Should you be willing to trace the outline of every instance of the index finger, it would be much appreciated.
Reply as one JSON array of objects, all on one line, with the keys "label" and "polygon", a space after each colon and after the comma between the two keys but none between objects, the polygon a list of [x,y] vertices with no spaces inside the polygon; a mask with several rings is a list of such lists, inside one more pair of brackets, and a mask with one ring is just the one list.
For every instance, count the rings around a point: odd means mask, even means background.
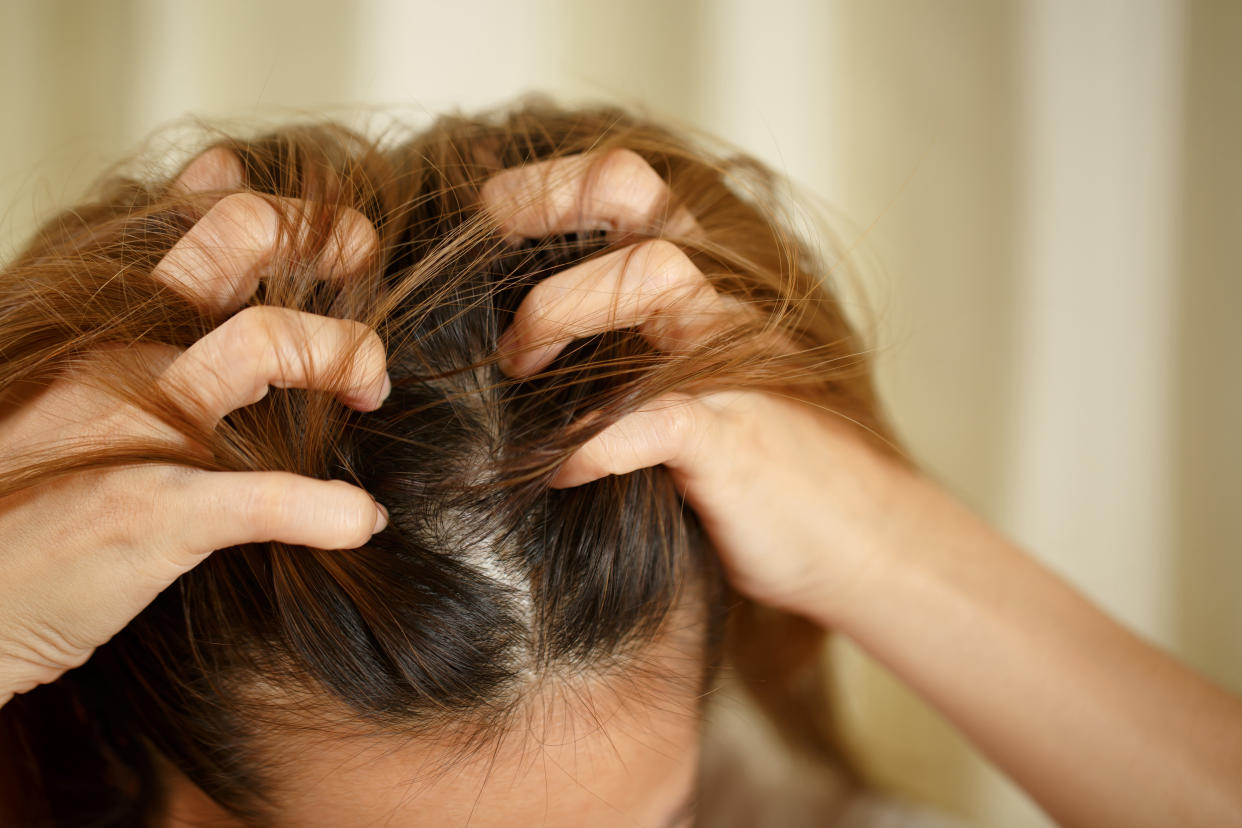
[{"label": "index finger", "polygon": [[673,207],[669,185],[641,155],[629,149],[614,149],[602,152],[573,155],[504,170],[487,181],[480,191],[484,207],[498,222],[503,233],[513,237],[532,238],[582,231],[600,230],[619,235],[630,234],[692,236],[702,231],[693,216],[683,207]]}]

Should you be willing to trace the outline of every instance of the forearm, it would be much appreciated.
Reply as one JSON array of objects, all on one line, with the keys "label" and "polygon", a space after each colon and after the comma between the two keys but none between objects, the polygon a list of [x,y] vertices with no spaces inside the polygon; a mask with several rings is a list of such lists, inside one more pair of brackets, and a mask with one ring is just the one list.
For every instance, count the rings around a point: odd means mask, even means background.
[{"label": "forearm", "polygon": [[1189,671],[1110,620],[1066,584],[928,484],[914,480],[906,529],[892,537],[903,539],[869,570],[865,589],[856,592],[819,619],[856,641],[934,704],[1063,825],[1071,826],[1242,826],[1242,702]]}]

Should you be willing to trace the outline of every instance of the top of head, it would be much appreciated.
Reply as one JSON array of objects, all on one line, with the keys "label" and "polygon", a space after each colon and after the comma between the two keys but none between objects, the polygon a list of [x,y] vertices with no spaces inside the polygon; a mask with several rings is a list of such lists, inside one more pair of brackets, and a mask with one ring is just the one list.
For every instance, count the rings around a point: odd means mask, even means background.
[{"label": "top of head", "polygon": [[[384,149],[332,125],[283,129],[255,140],[219,142],[242,161],[242,190],[299,200],[305,211],[281,219],[285,238],[250,302],[357,320],[377,330],[386,347],[395,391],[380,410],[366,415],[346,410],[326,393],[275,389],[257,404],[233,412],[212,432],[192,435],[211,451],[210,469],[277,469],[356,482],[389,508],[390,527],[358,550],[329,552],[264,545],[217,553],[188,574],[68,680],[112,738],[136,734],[218,801],[240,813],[257,813],[266,781],[255,737],[316,721],[362,721],[379,732],[460,733],[462,745],[510,728],[517,713],[549,683],[584,675],[642,685],[662,678],[664,666],[644,670],[645,645],[693,624],[685,645],[705,669],[724,603],[720,571],[667,474],[659,467],[566,490],[547,488],[558,464],[603,427],[668,391],[793,384],[864,421],[874,412],[852,334],[808,252],[767,211],[772,186],[754,162],[718,160],[660,128],[612,110],[569,111],[533,106],[482,119],[449,118],[405,143]],[[511,381],[495,365],[497,341],[524,296],[539,280],[587,258],[661,233],[682,244],[713,286],[761,312],[693,347],[664,352],[630,329],[577,341],[534,377]],[[48,228],[18,263],[60,257],[72,275],[63,288],[92,298],[76,309],[89,343],[156,341],[185,346],[221,320],[152,281],[150,269],[192,223],[204,194],[179,192],[165,183],[117,185],[100,203]],[[558,179],[490,214],[480,208],[481,190],[500,170],[585,153],[589,162],[568,207]],[[323,281],[317,262],[332,252],[340,211],[358,210],[378,232],[377,249],[346,279]],[[670,193],[637,217],[608,207],[632,204],[637,161]],[[505,231],[543,203],[556,206],[548,235],[519,241]],[[806,349],[793,357],[771,354],[759,332],[775,330]],[[698,220],[694,237],[680,237],[665,219],[683,207]],[[117,764],[142,765],[131,743]]]}]

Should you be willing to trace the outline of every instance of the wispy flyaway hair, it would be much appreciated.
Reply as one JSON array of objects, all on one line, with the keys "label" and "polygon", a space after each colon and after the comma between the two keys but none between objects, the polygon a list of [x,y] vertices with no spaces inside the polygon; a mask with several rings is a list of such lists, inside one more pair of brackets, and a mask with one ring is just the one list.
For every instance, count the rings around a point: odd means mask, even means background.
[{"label": "wispy flyaway hair", "polygon": [[[4,460],[0,497],[76,472],[135,463],[169,463],[210,470],[278,470],[357,483],[390,510],[391,525],[360,549],[338,552],[264,544],[218,551],[181,579],[82,667],[0,710],[2,824],[33,826],[143,825],[161,806],[165,762],[242,820],[263,823],[271,780],[261,758],[263,740],[292,720],[350,720],[381,733],[457,733],[465,747],[502,733],[535,689],[583,675],[659,683],[636,654],[686,605],[705,621],[704,671],[719,661],[726,615],[751,611],[728,591],[707,540],[664,469],[654,468],[561,491],[548,483],[573,450],[628,413],[668,393],[762,388],[811,400],[883,437],[867,356],[829,284],[828,266],[788,228],[778,180],[752,159],[715,154],[696,141],[614,109],[567,110],[535,102],[479,118],[449,117],[406,141],[377,143],[334,124],[298,125],[251,138],[216,139],[241,160],[246,198],[282,199],[281,242],[249,303],[350,319],[377,330],[388,354],[394,393],[375,413],[352,412],[328,392],[278,388],[210,428],[153,386],[167,345],[185,349],[224,320],[152,275],[154,268],[202,214],[204,202],[230,193],[184,193],[167,180],[114,179],[101,186],[95,199],[51,219],[0,276],[0,391],[22,382],[48,383],[86,359],[109,360],[109,389],[163,424],[167,438],[107,440]],[[507,237],[480,204],[480,190],[499,170],[585,152],[596,161],[595,175],[617,175],[617,167],[644,161],[668,184],[673,199],[641,234],[679,243],[717,289],[751,311],[693,346],[659,351],[633,329],[580,339],[533,378],[509,380],[496,365],[497,340],[531,286],[561,269],[635,241],[607,229],[528,240]],[[321,279],[344,210],[359,211],[378,233],[378,250],[349,279]],[[789,676],[815,648],[773,648],[763,656],[761,694],[780,720],[812,712],[789,701]],[[683,207],[702,230],[683,238],[663,220]],[[822,721],[786,730],[806,747],[823,741]]]}]

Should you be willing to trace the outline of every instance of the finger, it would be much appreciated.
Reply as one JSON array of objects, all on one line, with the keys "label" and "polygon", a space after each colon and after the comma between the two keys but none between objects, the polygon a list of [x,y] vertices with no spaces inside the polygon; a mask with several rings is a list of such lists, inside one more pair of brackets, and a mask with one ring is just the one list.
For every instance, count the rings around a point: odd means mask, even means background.
[{"label": "finger", "polygon": [[[178,241],[153,270],[153,275],[181,292],[211,312],[223,312],[241,306],[256,290],[261,276],[277,257],[294,253],[289,249],[307,237],[309,229],[305,203],[294,199],[271,200],[253,193],[243,192],[224,196]],[[322,255],[317,262],[320,278],[341,278],[361,269],[378,247],[378,234],[369,221],[357,210],[341,209]],[[281,234],[282,221],[294,224],[291,233]]]},{"label": "finger", "polygon": [[662,230],[671,235],[692,235],[699,232],[698,224],[687,210],[679,208],[669,215],[671,195],[668,185],[642,156],[628,149],[615,149],[599,153],[575,155],[504,170],[488,180],[480,191],[484,206],[500,224],[502,232],[515,237],[535,238],[572,232],[603,230],[619,234],[633,233],[656,235]]},{"label": "finger", "polygon": [[551,484],[555,488],[573,487],[610,475],[619,475],[662,464],[678,468],[699,449],[702,441],[710,437],[711,412],[698,400],[678,393],[663,396],[621,419],[598,434],[576,451],[558,471]]},{"label": "finger", "polygon": [[182,171],[174,181],[171,188],[175,194],[191,194],[242,189],[244,185],[244,169],[241,161],[236,154],[227,148],[218,146],[208,149],[194,158]]},{"label": "finger", "polygon": [[324,317],[272,306],[254,306],[239,312],[185,351],[161,377],[161,384],[182,404],[201,411],[204,424],[213,425],[228,412],[253,403],[264,397],[269,386],[332,390],[343,403],[361,410],[372,410],[380,406],[390,390],[384,347],[374,331],[355,321]]},{"label": "finger", "polygon": [[742,311],[739,301],[719,294],[699,269],[680,248],[668,241],[651,240],[603,255],[553,275],[534,286],[519,307],[499,344],[501,369],[512,376],[526,376],[548,365],[571,340],[635,325],[654,347],[671,353],[690,347]]},{"label": "finger", "polygon": [[324,481],[284,472],[209,472],[193,471],[186,486],[175,487],[166,504],[169,517],[176,524],[179,544],[183,549],[203,553],[245,543],[275,541],[324,549],[351,549],[361,546],[387,525],[387,512],[365,491],[342,481]]}]

